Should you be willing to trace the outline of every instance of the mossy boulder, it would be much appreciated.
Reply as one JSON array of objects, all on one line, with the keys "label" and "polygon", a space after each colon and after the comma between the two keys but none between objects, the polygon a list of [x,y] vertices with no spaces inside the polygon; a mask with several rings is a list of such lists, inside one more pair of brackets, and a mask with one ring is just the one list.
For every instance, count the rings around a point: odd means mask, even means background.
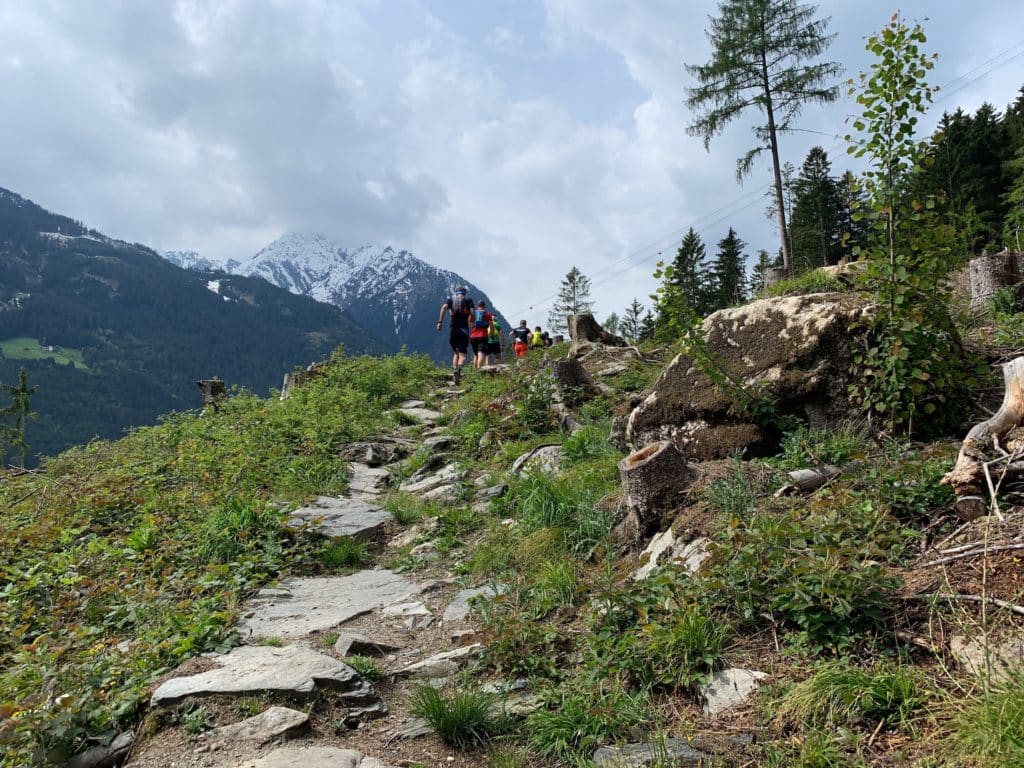
[{"label": "mossy boulder", "polygon": [[[847,395],[852,347],[861,332],[856,323],[865,310],[865,302],[853,293],[825,293],[764,299],[714,313],[704,320],[703,331],[711,356],[730,376],[771,399],[779,416],[792,416],[817,427],[856,415]],[[779,436],[777,429],[742,416],[742,397],[729,385],[716,384],[687,354],[676,355],[626,419],[617,420],[613,438],[635,449],[662,439],[672,440],[687,457],[700,460],[728,457],[742,448],[759,455],[775,450]]]}]

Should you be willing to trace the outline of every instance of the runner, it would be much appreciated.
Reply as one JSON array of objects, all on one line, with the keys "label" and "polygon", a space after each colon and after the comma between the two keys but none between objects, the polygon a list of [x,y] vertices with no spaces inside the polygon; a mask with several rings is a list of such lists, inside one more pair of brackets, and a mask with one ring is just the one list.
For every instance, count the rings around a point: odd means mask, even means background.
[{"label": "runner", "polygon": [[454,384],[458,385],[461,380],[461,370],[466,361],[466,357],[470,339],[469,332],[469,323],[472,312],[473,304],[472,300],[467,297],[467,289],[461,286],[455,289],[453,297],[447,298],[440,308],[439,316],[436,327],[439,333],[442,329],[445,313],[451,317],[449,341],[453,354],[452,363]]},{"label": "runner", "polygon": [[536,349],[543,348],[545,344],[543,337],[541,326],[536,326],[534,332],[530,335],[529,344],[530,349]]},{"label": "runner", "polygon": [[481,299],[474,310],[470,331],[470,342],[472,346],[474,355],[473,366],[478,369],[486,364],[489,330],[494,318],[492,314],[487,311],[485,302]]},{"label": "runner", "polygon": [[501,363],[504,343],[503,329],[501,324],[496,317],[492,321],[488,329],[488,342],[486,350],[489,364],[493,365]]},{"label": "runner", "polygon": [[512,342],[516,358],[522,358],[527,352],[530,333],[526,320],[522,320],[517,328],[513,329],[509,335]]}]

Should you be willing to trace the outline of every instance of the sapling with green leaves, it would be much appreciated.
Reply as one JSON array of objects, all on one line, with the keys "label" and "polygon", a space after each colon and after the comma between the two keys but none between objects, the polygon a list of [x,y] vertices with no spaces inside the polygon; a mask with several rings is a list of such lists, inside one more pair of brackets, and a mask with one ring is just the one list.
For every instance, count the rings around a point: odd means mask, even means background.
[{"label": "sapling with green leaves", "polygon": [[934,198],[918,199],[914,193],[914,178],[925,156],[926,143],[915,137],[917,125],[932,101],[934,90],[926,81],[936,59],[922,51],[927,38],[920,24],[909,25],[896,13],[885,28],[869,38],[866,47],[877,59],[850,88],[863,112],[852,122],[855,133],[847,136],[850,154],[869,163],[862,180],[868,208],[856,217],[867,221],[867,249],[852,248],[865,264],[860,283],[874,310],[866,319],[868,334],[853,358],[858,380],[850,388],[851,397],[863,406],[869,418],[889,432],[934,432],[959,423],[973,374],[949,312],[950,285],[947,278],[955,232],[936,217]]}]

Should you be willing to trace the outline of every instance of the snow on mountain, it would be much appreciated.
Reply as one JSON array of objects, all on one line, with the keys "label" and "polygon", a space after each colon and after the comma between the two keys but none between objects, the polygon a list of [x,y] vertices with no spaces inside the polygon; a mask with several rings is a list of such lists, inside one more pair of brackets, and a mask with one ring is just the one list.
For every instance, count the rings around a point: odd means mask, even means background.
[{"label": "snow on mountain", "polygon": [[467,285],[472,297],[490,302],[484,293],[456,273],[434,267],[404,250],[396,250],[390,246],[364,245],[351,252],[321,235],[289,232],[231,270],[238,274],[261,277],[294,293],[305,295],[340,307],[373,335],[443,359],[447,340],[437,333],[434,326],[440,305],[456,285]]},{"label": "snow on mountain", "polygon": [[165,259],[182,268],[197,271],[225,271],[225,266],[201,256],[198,252],[189,250],[187,251],[166,251],[162,254]]}]

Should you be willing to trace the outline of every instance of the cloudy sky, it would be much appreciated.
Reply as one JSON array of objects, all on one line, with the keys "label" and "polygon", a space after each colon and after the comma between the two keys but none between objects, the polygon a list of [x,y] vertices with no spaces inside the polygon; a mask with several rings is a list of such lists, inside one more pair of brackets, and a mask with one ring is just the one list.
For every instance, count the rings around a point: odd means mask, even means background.
[{"label": "cloudy sky", "polygon": [[[571,264],[593,277],[598,315],[621,310],[635,294],[645,302],[658,252],[673,253],[681,233],[692,224],[712,247],[732,224],[750,250],[778,247],[763,209],[770,175],[767,158],[740,187],[734,179],[735,159],[752,144],[749,120],[732,126],[706,150],[686,133],[685,63],[702,63],[710,53],[703,31],[713,0],[0,0],[0,184],[118,238],[143,242],[159,249],[194,249],[215,260],[249,256],[287,230],[320,232],[352,248],[365,242],[388,243],[463,274],[486,289],[506,313],[540,312]],[[942,56],[931,80],[945,86],[935,110],[976,107],[987,99],[1003,109],[1024,83],[1024,4],[1016,0],[906,0],[898,6],[908,18],[928,17],[929,47]],[[890,0],[827,0],[818,5],[838,35],[828,55],[853,75],[869,64],[863,38],[884,25],[897,6]],[[783,155],[797,165],[816,142],[830,150],[836,172],[847,166],[839,140],[852,104],[846,100],[805,111],[798,133],[783,138]]]}]

